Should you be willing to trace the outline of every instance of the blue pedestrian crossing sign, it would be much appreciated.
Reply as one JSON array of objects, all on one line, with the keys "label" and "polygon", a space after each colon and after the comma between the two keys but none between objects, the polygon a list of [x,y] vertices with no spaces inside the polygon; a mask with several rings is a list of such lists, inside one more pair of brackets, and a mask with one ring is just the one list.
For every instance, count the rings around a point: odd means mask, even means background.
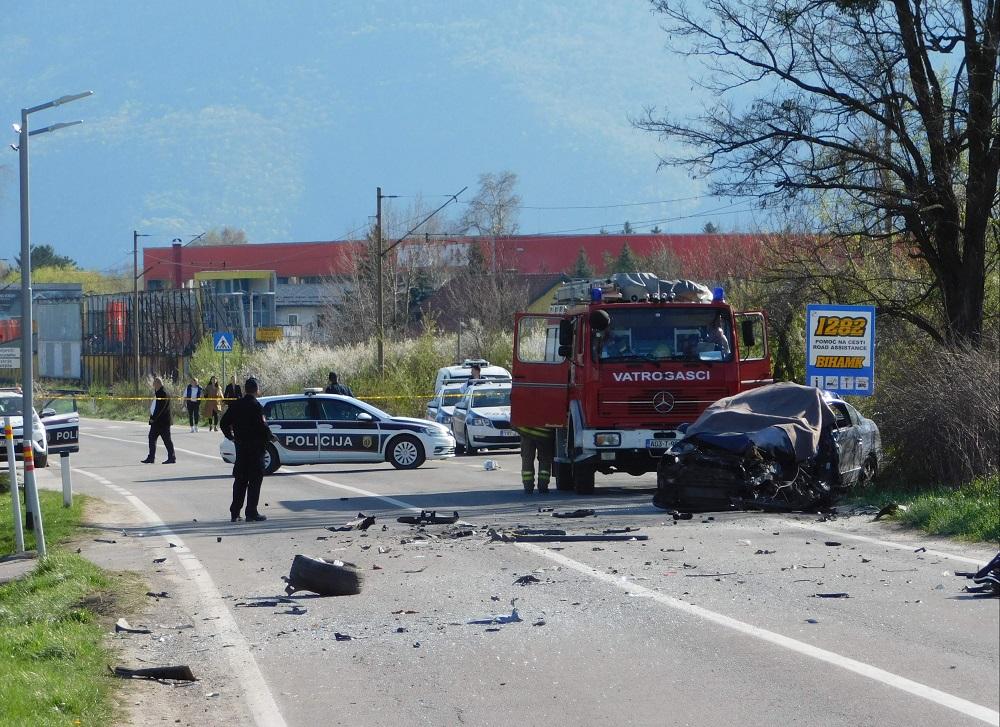
[{"label": "blue pedestrian crossing sign", "polygon": [[232,352],[234,339],[232,332],[226,331],[215,331],[213,334],[214,351],[219,352]]}]

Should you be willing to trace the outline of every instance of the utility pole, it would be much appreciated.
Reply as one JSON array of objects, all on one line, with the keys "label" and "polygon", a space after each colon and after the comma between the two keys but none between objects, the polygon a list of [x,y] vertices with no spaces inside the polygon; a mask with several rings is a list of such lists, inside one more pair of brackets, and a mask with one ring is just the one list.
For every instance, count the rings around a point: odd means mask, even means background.
[{"label": "utility pole", "polygon": [[376,290],[377,304],[376,321],[377,329],[376,333],[377,343],[377,368],[380,380],[384,377],[384,352],[383,287],[382,272],[383,268],[382,251],[382,188],[377,186],[376,223]]},{"label": "utility pole", "polygon": [[132,317],[132,341],[134,360],[134,380],[137,393],[141,388],[140,374],[141,369],[140,356],[139,319],[139,307],[138,280],[140,276],[138,270],[138,238],[151,236],[146,234],[141,234],[134,230],[133,235],[133,294]]}]

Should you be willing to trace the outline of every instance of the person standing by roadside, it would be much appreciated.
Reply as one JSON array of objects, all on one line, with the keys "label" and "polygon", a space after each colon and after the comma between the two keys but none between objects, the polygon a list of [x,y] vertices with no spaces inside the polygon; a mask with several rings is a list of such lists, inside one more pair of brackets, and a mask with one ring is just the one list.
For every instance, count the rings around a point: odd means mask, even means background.
[{"label": "person standing by roadside", "polygon": [[236,401],[242,398],[243,394],[240,386],[236,382],[236,376],[232,375],[229,383],[226,385],[224,393],[224,407],[228,409],[229,406]]},{"label": "person standing by roadside", "polygon": [[540,495],[548,492],[553,459],[554,441],[554,434],[552,430],[544,427],[515,427],[521,436],[522,482],[525,494],[531,494],[535,486],[535,463],[536,455],[538,460],[537,487]]},{"label": "person standing by roadside", "polygon": [[212,375],[208,383],[204,388],[203,397],[206,403],[204,412],[204,416],[208,423],[209,431],[218,430],[221,389],[216,376]]},{"label": "person standing by roadside", "polygon": [[231,523],[240,520],[240,513],[246,500],[245,520],[250,521],[263,521],[267,518],[258,512],[259,497],[264,471],[264,455],[267,444],[274,438],[266,422],[261,404],[257,400],[259,388],[255,378],[248,378],[245,383],[243,398],[231,403],[219,423],[222,433],[235,444],[236,456],[233,472],[234,479],[232,503],[230,507]]},{"label": "person standing by roadside", "polygon": [[185,388],[184,399],[188,414],[191,433],[197,432],[200,418],[200,408],[203,389],[199,384],[197,378],[192,376],[187,387]]},{"label": "person standing by roadside", "polygon": [[339,383],[337,372],[330,371],[328,377],[328,385],[325,389],[325,393],[330,394],[336,394],[354,397],[353,393],[350,387],[345,384]]},{"label": "person standing by roadside", "polygon": [[170,432],[172,422],[171,403],[170,397],[167,393],[160,378],[155,378],[153,382],[154,396],[150,408],[148,443],[149,447],[148,456],[141,462],[149,464],[154,463],[157,437],[162,438],[167,451],[167,458],[162,464],[172,464],[176,462],[174,449]]}]

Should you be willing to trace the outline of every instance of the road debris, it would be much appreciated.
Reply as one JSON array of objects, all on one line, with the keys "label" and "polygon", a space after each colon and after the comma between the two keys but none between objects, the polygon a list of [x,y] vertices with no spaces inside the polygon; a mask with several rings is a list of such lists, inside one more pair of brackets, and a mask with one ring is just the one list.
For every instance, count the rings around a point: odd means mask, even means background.
[{"label": "road debris", "polygon": [[164,557],[160,557],[162,558],[154,558],[152,562],[155,564],[160,564],[165,562],[166,558]]},{"label": "road debris", "polygon": [[492,459],[483,461],[483,469],[486,471],[494,471],[501,470],[502,468],[499,462]]},{"label": "road debris", "polygon": [[376,520],[375,516],[367,516],[363,513],[359,512],[356,519],[341,526],[329,526],[326,529],[332,532],[344,532],[356,530],[360,530],[365,531],[375,524]]},{"label": "road debris", "polygon": [[775,550],[757,549],[759,550],[755,551],[755,555],[764,555],[775,554],[776,552]]},{"label": "road debris", "polygon": [[511,600],[512,611],[510,615],[497,615],[490,618],[471,620],[466,623],[470,625],[491,625],[517,623],[524,621],[522,620],[515,605],[517,598]]},{"label": "road debris", "polygon": [[553,512],[551,517],[560,518],[581,518],[595,516],[596,514],[595,510],[582,508],[576,510],[564,512]]},{"label": "road debris", "polygon": [[989,563],[979,570],[974,573],[966,572],[956,572],[955,575],[964,577],[973,581],[978,587],[972,587],[966,586],[965,590],[969,593],[988,595],[995,597],[1000,597],[1000,552],[989,562]]},{"label": "road debris", "polygon": [[849,594],[845,592],[835,592],[831,593],[819,593],[813,594],[813,597],[820,598],[850,598]]},{"label": "road debris", "polygon": [[347,634],[341,633],[336,631],[334,635],[336,641],[349,641],[353,640],[353,637]]},{"label": "road debris", "polygon": [[394,615],[409,615],[418,614],[419,612],[415,610],[401,609],[396,611],[390,612]]},{"label": "road debris", "polygon": [[154,667],[136,669],[118,666],[113,669],[112,673],[119,678],[132,679],[148,679],[160,681],[182,681],[193,682],[197,681],[189,666],[185,665]]},{"label": "road debris", "polygon": [[129,624],[125,618],[119,618],[115,625],[115,629],[116,633],[125,632],[123,633],[142,634],[150,634],[153,632],[149,629],[144,627],[134,627]]},{"label": "road debris", "polygon": [[315,558],[301,554],[295,556],[288,576],[283,578],[286,584],[285,593],[290,595],[299,590],[311,591],[322,596],[333,596],[354,595],[360,593],[362,582],[362,576],[356,565],[338,560],[328,562],[321,558]]},{"label": "road debris", "polygon": [[306,614],[308,609],[302,607],[298,605],[293,605],[290,609],[283,611],[276,612],[281,615],[302,615]]},{"label": "road debris", "polygon": [[515,580],[512,585],[526,586],[535,583],[539,583],[542,581],[533,575],[528,574],[520,577]]},{"label": "road debris", "polygon": [[451,516],[438,516],[436,511],[421,511],[419,516],[402,516],[397,518],[397,522],[405,524],[421,525],[428,524],[454,524],[458,522],[460,518],[459,513],[455,510]]},{"label": "road debris", "polygon": [[905,512],[909,509],[904,505],[900,505],[896,503],[889,503],[880,509],[875,516],[872,522],[878,521],[884,517],[890,516]]},{"label": "road debris", "polygon": [[607,535],[595,533],[569,534],[559,531],[562,534],[543,534],[520,530],[508,531],[498,531],[491,529],[486,532],[491,541],[510,542],[614,542],[645,541],[649,539],[648,535],[637,534]]},{"label": "road debris", "polygon": [[95,537],[94,542],[100,543],[111,544],[116,544],[117,541],[113,539],[96,538]]},{"label": "road debris", "polygon": [[830,547],[837,547],[842,545],[842,543],[837,541],[826,541],[825,540],[824,545]]},{"label": "road debris", "polygon": [[624,528],[618,529],[606,529],[601,532],[605,535],[616,534],[621,534],[633,532],[638,532],[642,528],[629,526]]},{"label": "road debris", "polygon": [[170,598],[168,592],[164,591],[158,592],[156,593],[149,591],[145,595],[149,597],[160,599],[161,598],[165,599]]},{"label": "road debris", "polygon": [[[725,572],[723,573],[701,573],[697,574],[689,573],[683,574],[687,577],[719,577],[737,575],[739,574],[735,572]],[[689,566],[692,567],[697,567],[695,566]],[[687,564],[684,565],[687,567]]]},{"label": "road debris", "polygon": [[926,547],[920,547],[916,549],[915,548],[914,553],[920,553],[927,552],[927,551]]}]

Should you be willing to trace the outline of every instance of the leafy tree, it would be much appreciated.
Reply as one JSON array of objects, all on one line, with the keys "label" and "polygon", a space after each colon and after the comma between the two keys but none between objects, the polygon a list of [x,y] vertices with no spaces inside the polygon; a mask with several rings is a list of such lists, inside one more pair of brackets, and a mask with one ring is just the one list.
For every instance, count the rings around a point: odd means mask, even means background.
[{"label": "leafy tree", "polygon": [[[812,242],[785,252],[790,266],[814,256],[834,260],[848,252],[884,260],[914,257],[928,273],[915,279],[892,281],[893,297],[882,293],[885,287],[861,276],[871,265],[829,272],[885,312],[905,318],[939,342],[979,344],[983,331],[986,279],[994,273],[998,250],[988,242],[987,227],[997,214],[1000,167],[1000,107],[998,103],[1000,4],[994,0],[707,0],[694,11],[679,0],[653,0],[681,54],[701,58],[707,69],[700,82],[716,101],[693,118],[660,117],[651,109],[637,125],[679,145],[663,162],[712,172],[714,194],[757,199],[763,207],[805,210],[821,222],[806,229]],[[926,301],[932,302],[936,311],[926,314]]]},{"label": "leafy tree", "polygon": [[[30,245],[30,252],[31,268],[32,272],[39,268],[47,267],[66,268],[77,268],[77,263],[70,257],[57,254],[52,246],[47,244],[37,245]],[[19,271],[21,268],[21,258],[18,254],[15,258],[15,266]]]},{"label": "leafy tree", "polygon": [[593,277],[595,273],[594,269],[590,262],[585,249],[580,246],[578,254],[573,267],[570,272],[570,275],[575,278],[581,278],[588,279]]},{"label": "leafy tree", "polygon": [[719,232],[718,227],[712,222],[708,220],[703,227],[702,232],[706,234],[715,234]]},{"label": "leafy tree", "polygon": [[650,229],[649,234],[661,234],[661,228],[657,225]]},{"label": "leafy tree", "polygon": [[190,243],[192,247],[203,246],[242,245],[248,242],[246,234],[242,229],[224,226],[220,229],[216,228],[211,229]]},{"label": "leafy tree", "polygon": [[625,220],[622,231],[622,234],[634,234],[634,230],[629,222]]}]

